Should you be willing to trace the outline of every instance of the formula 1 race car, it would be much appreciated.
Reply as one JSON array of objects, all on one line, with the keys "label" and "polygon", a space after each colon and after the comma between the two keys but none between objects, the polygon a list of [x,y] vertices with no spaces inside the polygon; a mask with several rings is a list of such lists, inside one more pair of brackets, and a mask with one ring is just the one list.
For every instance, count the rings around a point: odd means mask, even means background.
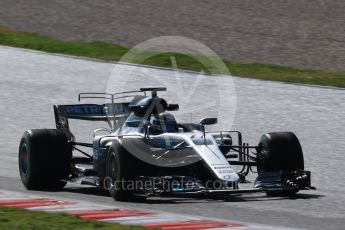
[{"label": "formula 1 race car", "polygon": [[[56,129],[35,129],[24,132],[19,148],[19,169],[22,182],[27,189],[40,190],[54,190],[63,188],[68,181],[105,188],[115,200],[127,200],[157,195],[216,194],[263,192],[269,195],[292,195],[301,190],[311,189],[310,172],[304,170],[303,152],[297,136],[290,132],[276,132],[263,135],[256,147],[242,141],[242,134],[238,131],[207,132],[205,126],[217,123],[217,118],[204,118],[198,123],[178,123],[169,111],[179,110],[179,104],[168,104],[166,100],[158,96],[157,92],[166,90],[166,88],[142,88],[138,91],[130,91],[112,94],[104,93],[79,93],[79,100],[99,98],[111,101],[104,104],[79,104],[54,106]],[[78,143],[69,128],[69,119],[96,121],[106,121],[110,128],[101,128],[94,131],[92,143]],[[246,182],[246,177],[250,172],[258,173],[252,189],[239,189],[240,182]],[[91,148],[94,152],[90,155],[84,148]],[[125,98],[129,102],[122,102]]]}]

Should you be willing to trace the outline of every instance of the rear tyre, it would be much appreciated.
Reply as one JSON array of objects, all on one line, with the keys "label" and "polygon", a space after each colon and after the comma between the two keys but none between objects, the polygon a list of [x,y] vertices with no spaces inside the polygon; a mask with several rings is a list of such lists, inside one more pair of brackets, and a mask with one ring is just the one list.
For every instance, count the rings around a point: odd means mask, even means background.
[{"label": "rear tyre", "polygon": [[72,152],[71,147],[65,134],[62,130],[50,129],[38,129],[34,130],[29,130],[23,133],[19,148],[19,171],[22,182],[27,189],[32,190],[55,190],[62,189],[68,182],[62,181],[67,179],[69,175]]},{"label": "rear tyre", "polygon": [[[276,132],[272,133],[269,133],[262,136],[258,145],[260,150],[258,170],[260,174],[262,172],[279,171],[287,171],[304,170],[304,165],[303,152],[299,141],[295,134],[290,132]],[[298,192],[298,188],[290,191],[274,192],[267,192],[268,195],[292,195]]]}]

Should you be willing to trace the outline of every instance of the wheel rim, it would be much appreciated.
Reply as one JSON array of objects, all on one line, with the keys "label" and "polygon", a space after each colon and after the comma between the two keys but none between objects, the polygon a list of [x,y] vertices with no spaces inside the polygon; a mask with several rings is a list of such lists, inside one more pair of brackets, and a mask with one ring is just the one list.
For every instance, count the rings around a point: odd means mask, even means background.
[{"label": "wheel rim", "polygon": [[20,169],[21,173],[23,176],[27,176],[28,166],[28,153],[27,149],[26,144],[24,144],[21,149],[19,157]]}]

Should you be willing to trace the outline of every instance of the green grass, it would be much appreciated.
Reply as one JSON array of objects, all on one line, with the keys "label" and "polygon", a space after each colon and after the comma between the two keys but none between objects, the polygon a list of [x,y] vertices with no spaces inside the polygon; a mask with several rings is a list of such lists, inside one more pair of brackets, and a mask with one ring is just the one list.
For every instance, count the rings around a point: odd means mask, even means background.
[{"label": "green grass", "polygon": [[[118,61],[130,50],[126,47],[100,42],[61,41],[47,37],[34,34],[16,31],[0,25],[0,44],[10,46],[30,49],[54,53],[66,54],[71,55],[94,58],[109,61]],[[222,59],[229,69],[232,75],[265,80],[279,81],[293,83],[311,84],[318,85],[333,86],[345,88],[345,72],[334,72],[318,70],[304,69],[300,69],[273,65],[254,63],[248,64],[234,63],[228,60]],[[179,69],[196,71],[200,71],[224,74],[224,71],[220,71],[209,66],[202,65],[197,59],[202,60],[213,59],[213,57],[192,57],[184,54],[176,53],[157,53],[151,52],[151,57],[142,62],[142,57],[149,53],[143,53],[137,52],[134,59],[129,60],[128,62],[163,67],[173,67],[171,57],[174,56]]]},{"label": "green grass", "polygon": [[64,214],[50,213],[31,211],[20,209],[16,209],[10,208],[0,207],[0,229],[23,230],[21,229],[30,230],[95,230],[141,230],[146,228],[138,227],[125,226],[118,224],[112,224],[101,222],[95,221],[91,221],[83,220],[75,216]]}]

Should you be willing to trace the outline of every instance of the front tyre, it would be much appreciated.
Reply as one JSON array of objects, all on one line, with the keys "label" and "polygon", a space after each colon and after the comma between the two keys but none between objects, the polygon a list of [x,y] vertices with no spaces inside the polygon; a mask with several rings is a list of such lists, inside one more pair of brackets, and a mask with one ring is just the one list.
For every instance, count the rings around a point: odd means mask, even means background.
[{"label": "front tyre", "polygon": [[109,191],[110,195],[117,201],[127,201],[133,198],[133,194],[134,192],[133,188],[129,188],[129,183],[133,182],[130,169],[135,170],[135,167],[132,167],[134,163],[133,160],[131,163],[129,153],[118,143],[113,143],[112,147],[109,148],[108,153],[106,165],[106,173],[105,186]]},{"label": "front tyre", "polygon": [[[258,145],[259,151],[259,162],[258,170],[259,174],[265,172],[278,172],[276,171],[289,172],[304,169],[304,164],[303,153],[301,145],[298,139],[294,133],[290,132],[274,132],[272,133],[268,133],[262,136]],[[293,189],[289,190],[276,192],[265,192],[269,195],[292,195],[298,192],[298,189]]]},{"label": "front tyre", "polygon": [[19,171],[22,182],[25,187],[30,190],[57,190],[63,188],[66,184],[65,180],[68,178],[70,170],[70,165],[72,154],[72,149],[65,134],[62,130],[50,129],[37,129],[25,131],[20,142],[18,155],[19,161]]}]

